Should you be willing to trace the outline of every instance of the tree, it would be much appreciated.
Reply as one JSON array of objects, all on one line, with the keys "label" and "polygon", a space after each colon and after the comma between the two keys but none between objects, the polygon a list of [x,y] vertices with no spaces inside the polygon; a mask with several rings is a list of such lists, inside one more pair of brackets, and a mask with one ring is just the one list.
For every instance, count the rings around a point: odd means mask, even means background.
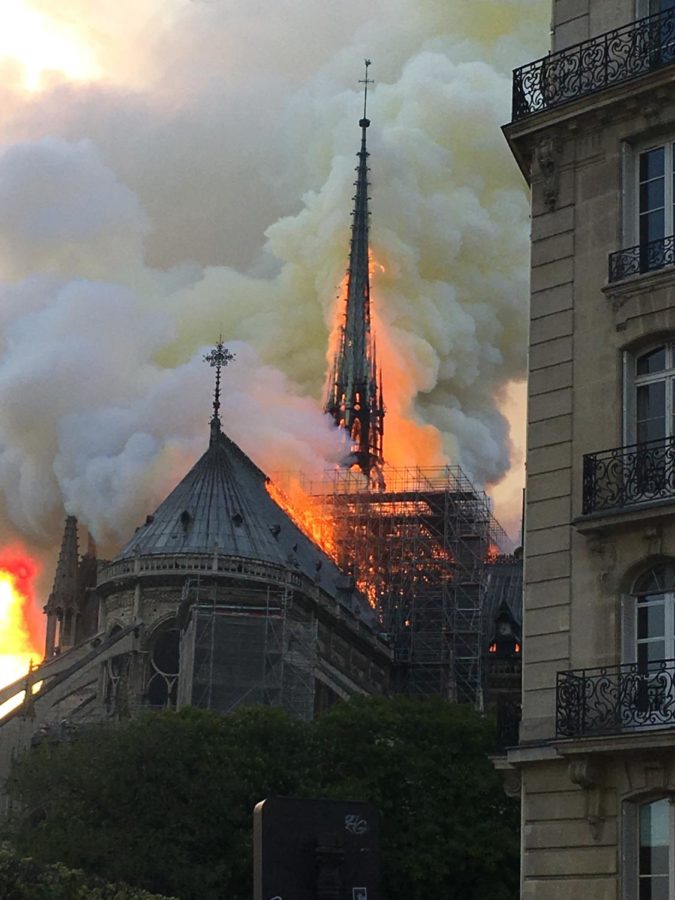
[{"label": "tree", "polygon": [[47,865],[40,864],[29,858],[22,858],[7,844],[0,844],[0,896],[14,900],[171,900],[171,899],[120,884],[107,883],[100,879],[87,876],[81,871],[68,869],[61,864]]},{"label": "tree", "polygon": [[423,702],[403,699],[362,698],[338,705],[309,726],[292,720],[279,710],[260,708],[243,709],[228,717],[192,709],[154,715],[117,725],[81,731],[73,742],[40,745],[24,755],[15,766],[10,790],[25,811],[13,824],[12,841],[46,863],[58,861],[151,890],[195,900],[250,900],[251,890],[253,806],[266,796],[324,796],[373,802],[381,812],[385,895],[390,900],[441,898],[445,900],[510,900],[518,895],[518,816],[516,806],[504,796],[499,779],[487,758],[493,741],[490,725],[470,708],[453,706],[441,700]]},{"label": "tree", "polygon": [[151,890],[201,900],[226,897],[230,900],[250,900],[251,860],[251,809],[260,798],[272,793],[292,793],[301,787],[300,775],[306,767],[304,727],[277,710],[251,708],[227,718],[194,709],[151,715],[112,727],[98,727],[82,731],[74,742],[56,744],[44,743],[23,756],[15,770],[11,790],[27,810],[15,824],[14,841],[21,850],[49,863],[58,861]]},{"label": "tree", "polygon": [[330,797],[371,801],[381,813],[384,880],[383,895],[391,900],[425,900],[436,897],[445,900],[509,900],[518,896],[519,818],[518,805],[507,798],[488,756],[494,747],[493,725],[467,706],[451,705],[439,698],[428,701],[378,698],[356,698],[331,710],[315,723],[316,761],[321,768],[323,792]]}]

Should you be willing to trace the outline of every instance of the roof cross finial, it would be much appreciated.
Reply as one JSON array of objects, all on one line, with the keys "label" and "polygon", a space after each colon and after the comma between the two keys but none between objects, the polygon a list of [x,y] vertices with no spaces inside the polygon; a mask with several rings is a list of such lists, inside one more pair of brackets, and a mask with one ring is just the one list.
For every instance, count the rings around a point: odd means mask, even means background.
[{"label": "roof cross finial", "polygon": [[364,84],[364,98],[363,117],[359,124],[364,128],[368,127],[370,123],[367,117],[367,99],[368,85],[375,82],[368,77],[368,69],[371,64],[371,59],[365,59],[365,75],[364,79],[360,79],[358,82]]},{"label": "roof cross finial", "polygon": [[235,354],[230,353],[224,345],[220,334],[219,339],[214,348],[209,354],[204,355],[204,361],[208,362],[210,366],[216,368],[216,379],[213,406],[213,415],[212,422],[219,420],[221,367],[228,365],[231,361],[235,359]]}]

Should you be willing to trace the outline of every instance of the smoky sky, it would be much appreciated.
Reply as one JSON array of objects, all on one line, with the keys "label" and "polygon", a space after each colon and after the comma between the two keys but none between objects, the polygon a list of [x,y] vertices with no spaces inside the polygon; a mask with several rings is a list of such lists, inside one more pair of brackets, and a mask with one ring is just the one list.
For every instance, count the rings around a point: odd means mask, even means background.
[{"label": "smoky sky", "polygon": [[263,469],[317,469],[336,460],[340,446],[321,409],[329,337],[339,310],[339,290],[347,260],[364,57],[371,58],[369,151],[375,321],[384,374],[392,462],[458,463],[479,483],[496,482],[510,467],[508,424],[496,405],[503,386],[525,374],[528,214],[527,192],[499,128],[509,118],[510,68],[544,52],[548,7],[542,0],[380,0],[321,5],[313,0],[206,0],[60,1],[31,3],[87,44],[99,65],[95,80],[73,82],[55,72],[44,76],[40,91],[27,92],[15,63],[3,64],[0,92],[0,486],[6,531],[47,547],[57,538],[65,512],[75,514],[109,548],[124,539],[204,448],[207,440],[212,374],[201,358],[220,333],[238,356],[224,374],[223,425]]}]

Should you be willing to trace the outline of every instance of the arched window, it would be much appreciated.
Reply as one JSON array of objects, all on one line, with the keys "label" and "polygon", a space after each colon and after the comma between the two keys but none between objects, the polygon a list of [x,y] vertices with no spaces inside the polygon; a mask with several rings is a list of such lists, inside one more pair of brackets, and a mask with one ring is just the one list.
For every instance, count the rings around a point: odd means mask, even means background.
[{"label": "arched window", "polygon": [[[125,699],[121,695],[120,688],[125,686],[125,680],[129,670],[130,656],[127,652],[110,657],[104,665],[104,697],[107,711],[111,713],[119,710]],[[108,637],[112,637],[122,630],[121,625],[117,624],[109,630]]]},{"label": "arched window", "polygon": [[150,706],[154,708],[176,707],[179,670],[179,650],[180,634],[173,619],[164,623],[157,628],[152,636],[149,648],[149,668],[146,695]]},{"label": "arched window", "polygon": [[628,398],[632,409],[631,421],[627,422],[628,442],[642,444],[653,441],[662,441],[675,435],[675,409],[674,396],[675,374],[675,342],[664,342],[641,353],[629,356],[632,364],[628,366],[632,373],[632,389]]},{"label": "arched window", "polygon": [[672,727],[675,723],[675,561],[667,561],[651,568],[638,578],[630,595],[624,597],[622,613],[622,662],[616,687],[618,707],[624,728]]},{"label": "arched window", "polygon": [[669,561],[653,567],[641,575],[636,581],[627,615],[627,638],[633,646],[628,646],[628,640],[624,641],[624,662],[637,662],[638,670],[646,672],[665,660],[675,660],[675,562]]},{"label": "arched window", "polygon": [[671,797],[661,797],[644,802],[627,802],[624,808],[624,851],[622,855],[624,864],[623,878],[624,882],[623,896],[628,900],[675,900],[675,867],[674,863],[675,841],[675,808]]},{"label": "arched window", "polygon": [[643,805],[639,808],[638,894],[639,900],[673,900],[671,871],[672,841],[672,805],[668,799],[663,798]]}]

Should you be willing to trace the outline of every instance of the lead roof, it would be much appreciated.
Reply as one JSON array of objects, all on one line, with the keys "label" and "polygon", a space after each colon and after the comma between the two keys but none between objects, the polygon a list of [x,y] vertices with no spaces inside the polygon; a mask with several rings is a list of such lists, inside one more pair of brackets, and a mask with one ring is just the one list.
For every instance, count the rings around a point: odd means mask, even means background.
[{"label": "lead roof", "polygon": [[161,554],[218,554],[277,564],[299,572],[319,584],[328,594],[359,613],[371,625],[376,624],[376,616],[364,597],[349,587],[349,581],[332,560],[298,528],[290,517],[268,493],[266,476],[238,446],[221,431],[219,420],[213,419],[210,446],[195,465],[120,551],[115,560]]}]

